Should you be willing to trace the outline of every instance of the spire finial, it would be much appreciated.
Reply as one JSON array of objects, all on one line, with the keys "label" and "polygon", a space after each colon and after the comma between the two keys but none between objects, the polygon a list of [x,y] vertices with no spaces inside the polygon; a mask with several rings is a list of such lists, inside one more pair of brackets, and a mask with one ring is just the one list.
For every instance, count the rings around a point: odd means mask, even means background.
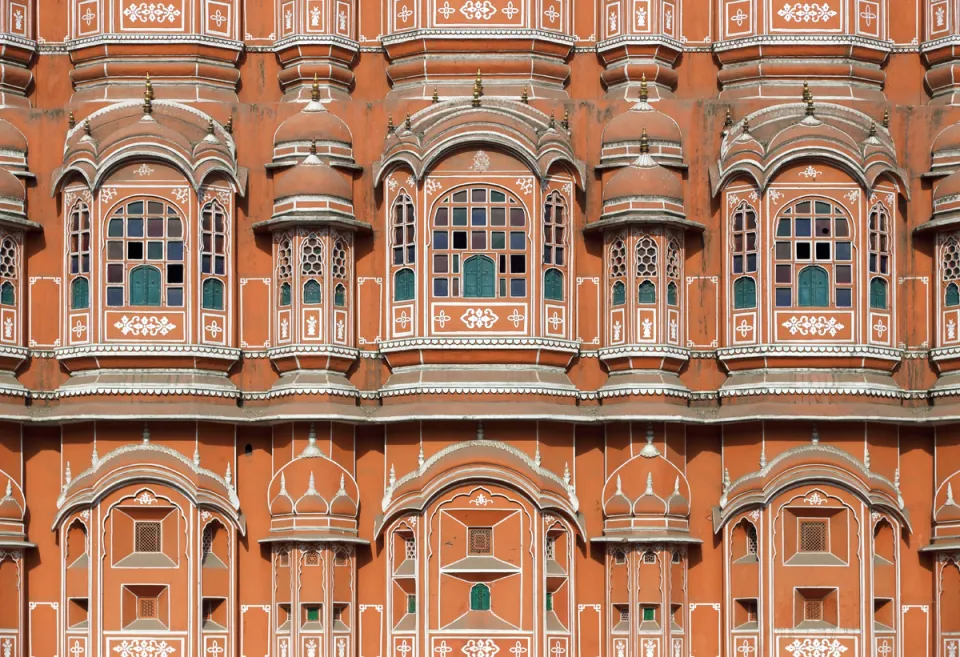
[{"label": "spire finial", "polygon": [[[954,499],[953,491],[951,482],[948,482],[947,487],[947,495],[946,504],[955,505],[956,503]],[[8,479],[8,491],[7,495],[9,496],[9,481]]]},{"label": "spire finial", "polygon": [[226,124],[225,122],[224,128],[225,132],[232,135],[233,133],[233,118],[232,113],[228,118]]},{"label": "spire finial", "polygon": [[885,129],[889,129],[889,122],[890,116],[889,109],[885,107],[882,121],[882,125]]},{"label": "spire finial", "polygon": [[73,110],[70,110],[68,116],[68,123],[69,127],[71,130],[75,128],[76,124],[76,122]]},{"label": "spire finial", "polygon": [[279,495],[286,495],[287,493],[286,488],[285,477],[285,473],[281,472],[281,476],[280,485]]},{"label": "spire finial", "polygon": [[766,451],[765,446],[765,441],[762,445],[759,463],[761,469],[766,467],[767,463]]},{"label": "spire finial", "polygon": [[439,99],[438,88],[436,84],[433,89],[432,102],[435,104],[439,102],[440,98]]},{"label": "spire finial", "polygon": [[193,456],[193,463],[195,467],[200,467],[201,458],[199,450],[199,446],[197,443]]},{"label": "spire finial", "polygon": [[538,441],[535,451],[534,460],[535,465],[539,468],[541,465],[542,461],[539,443]]},{"label": "spire finial", "polygon": [[644,103],[648,102],[648,87],[646,75],[647,74],[643,73],[640,84],[640,89],[639,100]]},{"label": "spire finial", "polygon": [[315,486],[315,478],[314,473],[315,472],[311,471],[309,477],[308,485],[307,494],[316,494],[317,492]]},{"label": "spire finial", "polygon": [[873,138],[875,138],[877,134],[876,124],[875,122],[871,122],[870,128],[869,130],[868,137]]},{"label": "spire finial", "polygon": [[147,73],[145,82],[145,86],[143,108],[144,115],[152,115],[152,102],[154,98],[154,94],[149,74]]},{"label": "spire finial", "polygon": [[895,488],[899,493],[900,489],[900,469],[899,467],[895,469],[894,482],[894,486]]},{"label": "spire finial", "polygon": [[311,102],[319,102],[320,98],[320,94],[318,78],[318,74],[315,72],[313,80],[311,87]]},{"label": "spire finial", "polygon": [[314,423],[311,422],[309,426],[307,440],[307,444],[304,448],[301,454],[301,457],[313,457],[322,456],[322,452],[317,445],[317,437]]},{"label": "spire finial", "polygon": [[480,99],[483,95],[482,75],[480,70],[478,67],[473,89],[473,98],[472,103],[473,107],[480,107]]},{"label": "spire finial", "polygon": [[91,458],[91,463],[95,469],[99,465],[99,456],[96,442],[94,442],[92,447]]},{"label": "spire finial", "polygon": [[215,133],[215,129],[214,122],[212,118],[209,118],[207,124],[207,134],[213,136]]},{"label": "spire finial", "polygon": [[521,95],[520,99],[521,103],[525,104],[529,104],[529,100],[527,88],[528,87],[524,86]]},{"label": "spire finial", "polygon": [[8,498],[12,497],[12,481],[9,477],[8,479],[5,491],[5,497]]},{"label": "spire finial", "polygon": [[423,469],[425,461],[424,451],[422,441],[419,448],[418,457],[418,467],[421,471]]},{"label": "spire finial", "polygon": [[346,494],[345,485],[345,474],[341,473],[339,489],[338,490],[338,495],[344,495]]},{"label": "spire finial", "polygon": [[569,488],[571,479],[571,476],[568,462],[565,462],[563,478],[564,485]]},{"label": "spire finial", "polygon": [[871,458],[868,444],[866,445],[864,447],[864,460],[863,458],[865,468],[869,471],[871,467]]},{"label": "spire finial", "polygon": [[623,494],[622,487],[621,477],[618,473],[616,481],[616,494],[621,495]]},{"label": "spire finial", "polygon": [[655,435],[652,423],[648,423],[645,436],[646,442],[640,453],[640,455],[646,458],[651,458],[661,455],[654,444]]},{"label": "spire finial", "polygon": [[803,87],[803,101],[805,102],[806,106],[805,112],[806,116],[814,116],[814,101],[812,92],[810,90],[808,82],[804,80]]},{"label": "spire finial", "polygon": [[724,123],[723,126],[724,130],[729,130],[733,125],[732,113],[729,107],[726,110]]},{"label": "spire finial", "polygon": [[811,440],[812,445],[816,446],[819,445],[820,439],[819,433],[816,424],[814,424],[812,429]]},{"label": "spire finial", "polygon": [[317,154],[317,150],[316,141],[314,138],[311,142],[309,151],[310,155],[316,156]]},{"label": "spire finial", "polygon": [[391,464],[389,474],[388,482],[391,489],[396,485],[396,479],[395,468],[393,464]]},{"label": "spire finial", "polygon": [[723,492],[726,493],[728,492],[731,486],[731,480],[728,468],[724,468],[723,479]]},{"label": "spire finial", "polygon": [[410,116],[409,112],[406,112],[404,125],[406,130],[410,131],[412,129],[412,125]]},{"label": "spire finial", "polygon": [[71,466],[69,461],[67,461],[65,467],[64,477],[66,484],[70,484],[72,480],[72,475]]},{"label": "spire finial", "polygon": [[147,446],[150,442],[151,436],[149,427],[147,423],[144,423],[142,431],[142,443]]},{"label": "spire finial", "polygon": [[83,125],[84,133],[86,137],[92,137],[92,133],[91,126],[89,120],[90,119],[85,119]]},{"label": "spire finial", "polygon": [[227,463],[224,479],[228,487],[232,487],[232,472],[230,463]]},{"label": "spire finial", "polygon": [[645,126],[642,130],[640,142],[640,150],[641,154],[649,154],[649,145],[646,127]]},{"label": "spire finial", "polygon": [[555,129],[556,127],[556,123],[554,113],[555,112],[551,111],[548,127],[550,129]]},{"label": "spire finial", "polygon": [[648,472],[647,480],[646,483],[646,487],[644,495],[654,495],[653,486],[653,481],[652,472]]},{"label": "spire finial", "polygon": [[391,114],[389,115],[388,116],[388,123],[387,127],[388,133],[390,133],[391,134],[395,132],[395,128],[392,116],[392,114]]},{"label": "spire finial", "polygon": [[561,122],[562,127],[569,132],[570,123],[569,118],[569,112],[565,107],[563,118]]},{"label": "spire finial", "polygon": [[743,120],[742,127],[742,134],[747,135],[751,134],[750,133],[749,121],[747,117],[746,116]]}]

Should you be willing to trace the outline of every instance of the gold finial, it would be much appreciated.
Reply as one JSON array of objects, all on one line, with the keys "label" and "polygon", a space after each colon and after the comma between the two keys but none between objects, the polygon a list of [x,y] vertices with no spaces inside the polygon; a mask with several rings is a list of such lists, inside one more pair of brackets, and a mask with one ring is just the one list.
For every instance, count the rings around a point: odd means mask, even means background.
[{"label": "gold finial", "polygon": [[644,72],[642,75],[640,86],[640,101],[644,103],[648,102],[648,91],[647,78]]},{"label": "gold finial", "polygon": [[319,102],[320,97],[318,77],[318,74],[315,72],[311,88],[311,102]]},{"label": "gold finial", "polygon": [[640,142],[640,150],[641,154],[649,154],[649,145],[646,128],[644,127],[642,130]]},{"label": "gold finial", "polygon": [[154,94],[149,74],[146,75],[143,107],[144,114],[148,115],[152,114],[152,102],[154,98]]},{"label": "gold finial", "polygon": [[729,130],[733,125],[732,113],[729,107],[726,110],[724,123],[723,126],[725,130]]},{"label": "gold finial", "polygon": [[483,95],[483,90],[481,70],[478,67],[473,90],[473,99],[472,103],[473,107],[480,107],[480,99]]},{"label": "gold finial", "polygon": [[810,91],[808,82],[804,80],[803,87],[803,99],[806,105],[805,114],[812,117],[814,114],[814,101],[812,92]]},{"label": "gold finial", "polygon": [[68,123],[69,127],[71,130],[75,128],[76,124],[74,114],[72,110],[69,111],[68,119]]},{"label": "gold finial", "polygon": [[395,130],[395,127],[393,121],[392,114],[388,115],[388,126],[387,124],[388,133],[392,134]]},{"label": "gold finial", "polygon": [[743,121],[742,132],[743,134],[748,135],[750,130],[748,118],[745,117]]},{"label": "gold finial", "polygon": [[411,130],[411,120],[409,112],[406,112],[405,117],[405,127],[407,131]]},{"label": "gold finial", "polygon": [[569,112],[565,107],[564,111],[564,115],[561,124],[565,130],[569,130]]},{"label": "gold finial", "polygon": [[887,109],[885,107],[882,121],[882,125],[885,129],[889,128],[889,120],[890,116],[888,107]]},{"label": "gold finial", "polygon": [[876,124],[875,122],[871,122],[871,126],[870,127],[868,136],[871,137],[876,137],[877,132],[876,128]]},{"label": "gold finial", "polygon": [[232,113],[228,118],[228,119],[224,127],[225,131],[229,134],[233,134],[233,118]]},{"label": "gold finial", "polygon": [[208,118],[207,130],[207,134],[210,135],[214,135],[215,131],[214,122],[212,118],[210,118],[209,120]]},{"label": "gold finial", "polygon": [[310,148],[309,152],[311,156],[316,156],[317,154],[317,148],[316,141],[315,139],[311,141]]},{"label": "gold finial", "polygon": [[555,129],[556,125],[555,119],[553,110],[551,111],[549,123],[548,128],[551,129]]},{"label": "gold finial", "polygon": [[86,119],[83,124],[84,132],[87,137],[91,137],[92,135],[91,125],[90,124],[89,119]]},{"label": "gold finial", "polygon": [[522,91],[520,99],[521,103],[526,104],[529,102],[528,95],[527,87],[525,85]]},{"label": "gold finial", "polygon": [[432,97],[432,103],[435,103],[434,104],[439,102],[438,88],[435,84]]}]

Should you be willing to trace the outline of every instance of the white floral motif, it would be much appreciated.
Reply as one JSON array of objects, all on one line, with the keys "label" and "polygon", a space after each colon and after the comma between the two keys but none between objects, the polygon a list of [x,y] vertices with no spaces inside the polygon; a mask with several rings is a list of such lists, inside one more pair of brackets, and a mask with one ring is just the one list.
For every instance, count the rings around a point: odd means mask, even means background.
[{"label": "white floral motif", "polygon": [[815,638],[807,638],[802,640],[796,639],[790,644],[785,647],[786,651],[791,653],[795,657],[840,657],[843,653],[847,651],[847,647],[842,644],[837,639]]},{"label": "white floral motif", "polygon": [[499,647],[492,639],[470,639],[460,650],[468,657],[494,657],[499,651]]},{"label": "white floral motif", "polygon": [[511,0],[503,10],[502,10],[509,20],[512,20],[513,18],[520,10],[516,8]]},{"label": "white floral motif", "polygon": [[104,203],[111,201],[117,194],[117,190],[114,188],[102,188],[100,192],[100,201]]},{"label": "white floral motif", "polygon": [[848,193],[844,195],[847,200],[851,203],[855,203],[859,197],[859,190],[853,189],[848,192]]},{"label": "white floral motif", "polygon": [[737,23],[737,27],[742,27],[743,23],[748,20],[749,16],[743,12],[742,8],[738,8],[737,13],[729,18],[731,21]]},{"label": "white floral motif", "polygon": [[432,178],[428,179],[424,186],[425,191],[429,196],[442,189],[442,184]]},{"label": "white floral motif", "polygon": [[439,315],[433,317],[434,321],[438,323],[441,329],[445,327],[446,323],[450,321],[452,318],[446,314],[444,310],[441,310]]},{"label": "white floral motif", "polygon": [[823,175],[823,172],[817,169],[811,165],[809,165],[798,175],[808,178],[815,178],[820,175]]},{"label": "white floral motif", "polygon": [[222,14],[221,10],[218,9],[209,19],[213,22],[217,24],[218,29],[222,27],[223,23],[224,23],[229,19]]},{"label": "white floral motif", "polygon": [[884,334],[888,329],[888,328],[881,318],[877,318],[877,323],[872,328],[878,333],[878,337],[882,339]]},{"label": "white floral motif", "polygon": [[760,511],[755,509],[751,511],[749,515],[752,520],[756,521],[759,519],[760,515]]},{"label": "white floral motif", "polygon": [[493,327],[499,318],[490,308],[468,308],[463,314],[460,319],[466,324],[468,328],[473,329],[480,327],[489,329]]},{"label": "white floral motif", "polygon": [[947,331],[947,338],[951,340],[955,339],[957,334],[957,326],[954,320],[950,319],[947,323],[946,327]]},{"label": "white floral motif", "polygon": [[219,325],[218,321],[215,318],[211,323],[205,326],[205,330],[211,335],[212,339],[217,339],[220,333],[224,332],[224,328]]},{"label": "white floral motif", "polygon": [[647,339],[652,337],[652,330],[653,322],[649,318],[645,318],[641,324],[642,332],[642,337]]},{"label": "white floral motif", "polygon": [[347,29],[347,18],[346,13],[342,10],[338,10],[337,16],[338,20],[338,27],[341,32]]},{"label": "white floral motif", "polygon": [[404,4],[401,9],[398,13],[398,17],[400,18],[402,22],[406,23],[409,18],[414,13]]},{"label": "white floral motif", "polygon": [[805,503],[809,505],[819,506],[827,503],[827,499],[818,492],[814,491],[813,493],[807,496],[804,500]]},{"label": "white floral motif", "polygon": [[670,320],[669,325],[669,331],[670,339],[674,341],[678,339],[678,323],[675,318]]},{"label": "white floral motif", "polygon": [[945,23],[945,10],[943,6],[939,6],[935,12],[936,22],[936,27],[943,27]]},{"label": "white floral motif", "polygon": [[647,13],[646,9],[642,7],[638,7],[636,10],[636,17],[637,27],[646,27]]},{"label": "white floral motif", "polygon": [[778,204],[781,199],[782,199],[783,195],[782,193],[776,190],[770,190],[768,194],[769,198],[774,204]]},{"label": "white floral motif", "polygon": [[476,506],[486,506],[494,503],[493,500],[487,497],[481,492],[479,492],[474,500],[470,500],[470,503]]},{"label": "white floral motif", "polygon": [[482,149],[475,154],[472,165],[470,168],[471,171],[480,172],[486,172],[489,168],[491,164],[490,158]]},{"label": "white floral motif", "polygon": [[11,318],[7,317],[4,322],[3,327],[4,338],[9,339],[13,339],[13,330],[14,324]]},{"label": "white floral motif", "polygon": [[338,341],[342,342],[345,338],[345,323],[342,317],[336,321],[336,337]]},{"label": "white floral motif", "polygon": [[556,20],[560,15],[552,5],[543,14],[549,19],[551,23],[556,22]]},{"label": "white floral motif", "polygon": [[154,169],[146,164],[147,163],[142,163],[138,168],[134,170],[134,174],[140,176],[147,176],[153,173]]},{"label": "white floral motif", "polygon": [[400,183],[397,182],[395,178],[387,178],[387,187],[391,192],[397,188],[397,187]]},{"label": "white floral motif", "polygon": [[524,194],[530,194],[533,189],[533,178],[518,178],[515,183]]},{"label": "white floral motif", "polygon": [[460,11],[467,19],[474,20],[488,20],[498,11],[489,0],[468,0],[461,6]]},{"label": "white floral motif", "polygon": [[524,321],[525,315],[521,314],[520,310],[515,308],[512,314],[507,317],[508,320],[512,322],[515,328],[519,327],[520,323]]},{"label": "white floral motif", "polygon": [[312,639],[306,642],[306,647],[307,657],[317,657],[317,642]]},{"label": "white floral motif", "polygon": [[449,19],[450,15],[452,15],[456,10],[448,4],[450,3],[445,0],[444,6],[436,10],[443,15],[445,19]]},{"label": "white floral motif", "polygon": [[123,335],[146,336],[154,337],[158,335],[165,336],[173,330],[177,328],[175,324],[169,321],[166,316],[159,317],[152,315],[145,315],[141,316],[137,315],[129,316],[123,315],[114,325]]},{"label": "white floral motif", "polygon": [[147,639],[133,639],[131,640],[125,640],[113,647],[113,651],[120,657],[167,657],[175,652],[175,648],[167,643],[165,640]]},{"label": "white floral motif", "polygon": [[322,14],[318,6],[314,6],[310,12],[310,21],[311,27],[319,27]]},{"label": "white floral motif", "polygon": [[614,32],[618,31],[618,17],[615,12],[611,11],[608,17],[609,31]]},{"label": "white floral motif", "polygon": [[96,16],[92,11],[90,7],[87,7],[86,11],[81,18],[86,24],[89,27]]},{"label": "white floral motif", "polygon": [[289,321],[285,318],[280,322],[281,336],[282,339],[287,339],[289,336]]},{"label": "white floral motif", "polygon": [[307,331],[307,337],[313,337],[317,335],[317,331],[318,321],[315,316],[311,316],[306,319]]},{"label": "white floral motif", "polygon": [[134,24],[138,21],[154,23],[161,23],[165,21],[173,24],[182,12],[172,4],[166,5],[162,3],[150,3],[142,2],[139,4],[132,3],[123,10],[123,14]]},{"label": "white floral motif", "polygon": [[613,339],[616,343],[621,340],[621,335],[623,326],[619,319],[613,324]]},{"label": "white floral motif", "polygon": [[23,31],[23,20],[24,16],[22,10],[18,9],[14,11],[14,16],[15,30],[19,31]]},{"label": "white floral motif", "polygon": [[547,321],[553,331],[556,332],[563,322],[563,320],[556,309],[553,313],[547,320]]},{"label": "white floral motif", "polygon": [[179,202],[184,204],[188,202],[189,198],[189,188],[185,187],[174,188],[172,194]]},{"label": "white floral motif", "polygon": [[735,194],[729,194],[727,198],[728,206],[732,207],[738,204],[741,200],[739,196]]},{"label": "white floral motif", "polygon": [[798,317],[795,315],[781,325],[792,334],[825,336],[829,334],[831,338],[836,337],[837,333],[843,330],[843,324],[837,321],[837,317],[828,317],[812,315],[802,315]]},{"label": "white floral motif", "polygon": [[406,330],[409,324],[414,320],[408,315],[406,310],[403,310],[399,316],[395,318],[395,322],[402,330]]},{"label": "white floral motif", "polygon": [[86,330],[86,325],[78,318],[75,323],[71,328],[71,332],[79,339]]},{"label": "white floral motif", "polygon": [[140,505],[148,505],[156,503],[157,499],[149,491],[145,490],[139,495],[135,499]]},{"label": "white floral motif", "polygon": [[877,653],[882,657],[888,657],[892,652],[892,648],[889,643],[885,638],[877,648]]},{"label": "white floral motif", "polygon": [[751,202],[756,203],[759,199],[759,194],[755,191],[751,191],[747,198],[749,198]]},{"label": "white floral motif", "polygon": [[670,9],[666,9],[664,13],[664,19],[665,29],[669,31],[672,30],[673,13]]},{"label": "white floral motif", "polygon": [[778,11],[778,15],[782,17],[787,23],[792,21],[810,23],[826,22],[836,16],[837,12],[831,9],[828,3],[824,2],[823,4],[813,3],[801,3],[797,2],[792,5],[788,2]]}]

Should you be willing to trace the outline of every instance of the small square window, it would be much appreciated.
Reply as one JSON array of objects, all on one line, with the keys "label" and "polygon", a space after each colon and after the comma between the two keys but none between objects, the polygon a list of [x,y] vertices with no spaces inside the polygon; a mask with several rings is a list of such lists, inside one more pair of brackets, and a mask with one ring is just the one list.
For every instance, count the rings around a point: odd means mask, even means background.
[{"label": "small square window", "polygon": [[487,190],[483,188],[471,190],[471,202],[477,202],[482,203],[486,202],[486,198]]},{"label": "small square window", "polygon": [[510,273],[515,274],[521,274],[526,273],[526,256],[523,254],[514,254],[510,256]]},{"label": "small square window", "polygon": [[123,260],[123,241],[109,241],[107,244],[107,260]]},{"label": "small square window", "polygon": [[143,259],[144,253],[144,244],[141,242],[127,242],[127,258],[129,259],[138,260]]},{"label": "small square window", "polygon": [[836,284],[850,284],[852,281],[852,269],[850,265],[839,265],[835,267]]},{"label": "small square window", "polygon": [[433,281],[433,290],[434,296],[439,297],[447,297],[449,288],[448,287],[448,278],[435,278]]},{"label": "small square window", "polygon": [[433,247],[436,249],[445,249],[449,248],[448,231],[434,231],[433,236]]},{"label": "small square window", "polygon": [[512,207],[510,209],[510,226],[516,227],[525,226],[525,214],[522,208]]},{"label": "small square window", "polygon": [[799,552],[811,552],[818,553],[827,551],[827,522],[820,520],[805,520],[801,519],[799,522]]},{"label": "small square window", "polygon": [[113,307],[124,306],[124,292],[122,287],[107,287],[107,305]]},{"label": "small square window", "polygon": [[743,255],[735,255],[733,258],[733,273],[738,274],[743,273]]},{"label": "small square window", "polygon": [[448,273],[448,255],[444,254],[434,254],[434,273]]},{"label": "small square window", "polygon": [[617,550],[614,554],[614,561],[616,565],[622,565],[626,564],[626,553],[622,550]]},{"label": "small square window", "polygon": [[747,254],[747,272],[753,272],[757,271],[757,258],[756,254]]},{"label": "small square window", "polygon": [[172,241],[167,243],[167,259],[173,261],[182,261],[184,252],[183,247],[183,242],[177,241]]},{"label": "small square window", "polygon": [[851,242],[837,242],[835,246],[835,259],[839,261],[847,261],[851,260]]},{"label": "small square window", "polygon": [[795,237],[811,237],[811,220],[808,218],[796,218],[795,223]]},{"label": "small square window", "polygon": [[652,622],[656,620],[655,613],[655,607],[649,606],[645,606],[642,610],[643,615],[642,618],[644,622]]},{"label": "small square window", "polygon": [[848,288],[836,288],[836,303],[838,307],[852,307],[852,290]]},{"label": "small square window", "polygon": [[781,284],[790,284],[792,279],[792,273],[793,265],[776,265],[776,283]]},{"label": "small square window", "polygon": [[808,242],[797,242],[795,245],[796,260],[809,260],[811,257],[811,244]]},{"label": "small square window", "polygon": [[491,244],[492,248],[498,250],[506,248],[505,239],[506,234],[502,231],[494,231],[491,236]]},{"label": "small square window", "polygon": [[472,208],[471,215],[471,226],[487,226],[487,219],[486,208],[480,208]]},{"label": "small square window", "polygon": [[831,258],[831,242],[816,242],[815,249],[816,260],[821,261],[829,261]]},{"label": "small square window", "polygon": [[163,260],[163,242],[148,242],[147,247],[147,258],[150,260]]},{"label": "small square window", "polygon": [[490,195],[490,201],[494,203],[501,203],[505,202],[506,198],[505,194],[499,191],[491,190]]},{"label": "small square window", "polygon": [[484,231],[472,231],[471,238],[471,248],[477,250],[486,250],[487,233]]},{"label": "small square window", "polygon": [[522,297],[526,296],[526,280],[522,278],[510,280],[510,297]]},{"label": "small square window", "polygon": [[139,619],[157,619],[157,602],[156,598],[137,598],[137,615]]},{"label": "small square window", "polygon": [[437,210],[435,217],[435,225],[440,226],[447,226],[449,221],[448,212],[448,208],[442,207]]},{"label": "small square window", "polygon": [[776,288],[776,307],[787,307],[791,306],[792,300],[791,302],[792,297],[791,288]]},{"label": "small square window", "polygon": [[804,621],[823,621],[823,599],[805,599],[803,602],[803,615]]},{"label": "small square window", "polygon": [[510,248],[516,250],[525,250],[525,234],[520,231],[512,231],[510,234]]},{"label": "small square window", "polygon": [[775,249],[775,255],[776,259],[781,260],[789,260],[791,256],[790,242],[776,242]]},{"label": "small square window", "polygon": [[134,551],[140,553],[157,553],[161,552],[161,522],[134,522]]},{"label": "small square window", "polygon": [[127,220],[127,237],[144,237],[143,226],[143,220],[138,218],[132,218]]},{"label": "small square window", "polygon": [[172,288],[167,289],[167,306],[179,307],[183,306],[183,288]]},{"label": "small square window", "polygon": [[453,231],[453,249],[467,249],[467,231]]},{"label": "small square window", "polygon": [[470,555],[488,555],[492,554],[492,528],[488,527],[473,527],[468,529],[468,550]]},{"label": "small square window", "polygon": [[107,283],[122,283],[124,276],[124,265],[120,264],[107,264]]},{"label": "small square window", "polygon": [[172,264],[167,266],[167,283],[172,284],[179,284],[184,282],[184,265]]},{"label": "small square window", "polygon": [[453,202],[467,202],[467,190],[460,190],[453,194]]},{"label": "small square window", "polygon": [[779,237],[790,237],[791,233],[791,224],[789,219],[784,218],[779,221],[776,236]]},{"label": "small square window", "polygon": [[506,208],[499,207],[501,208],[491,208],[490,213],[490,226],[506,226]]},{"label": "small square window", "polygon": [[467,208],[463,207],[454,207],[453,210],[453,226],[467,226]]}]

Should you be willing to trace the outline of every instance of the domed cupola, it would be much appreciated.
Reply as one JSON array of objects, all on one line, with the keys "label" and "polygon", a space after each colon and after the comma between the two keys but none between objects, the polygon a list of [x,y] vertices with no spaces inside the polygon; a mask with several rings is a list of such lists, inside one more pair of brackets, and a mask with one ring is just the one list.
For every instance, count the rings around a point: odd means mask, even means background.
[{"label": "domed cupola", "polygon": [[683,162],[681,127],[672,118],[657,110],[649,103],[646,76],[641,83],[639,99],[629,110],[617,116],[607,124],[603,131],[601,155],[598,170],[628,165],[640,155],[641,137],[644,130],[646,131],[650,158],[660,165],[677,168],[687,168]]},{"label": "domed cupola", "polygon": [[307,156],[311,148],[315,145],[317,155],[327,160],[331,166],[354,170],[362,169],[354,161],[352,146],[352,135],[346,123],[334,114],[326,109],[320,99],[319,83],[315,77],[311,91],[311,99],[303,109],[282,122],[275,133],[273,156],[272,162],[265,165],[269,169],[277,169],[296,165],[298,161]]}]

